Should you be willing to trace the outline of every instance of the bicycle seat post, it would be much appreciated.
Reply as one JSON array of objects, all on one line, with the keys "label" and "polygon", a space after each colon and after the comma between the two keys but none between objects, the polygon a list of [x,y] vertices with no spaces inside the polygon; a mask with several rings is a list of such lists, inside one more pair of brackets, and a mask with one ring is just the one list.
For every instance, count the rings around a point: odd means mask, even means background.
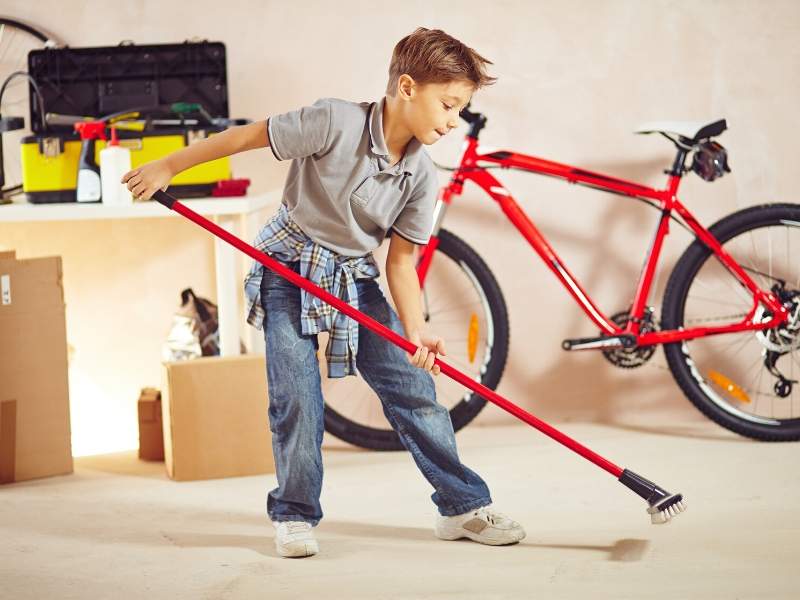
[{"label": "bicycle seat post", "polygon": [[689,150],[680,146],[676,142],[677,152],[672,168],[665,171],[665,173],[672,176],[681,177],[686,172],[685,163]]}]

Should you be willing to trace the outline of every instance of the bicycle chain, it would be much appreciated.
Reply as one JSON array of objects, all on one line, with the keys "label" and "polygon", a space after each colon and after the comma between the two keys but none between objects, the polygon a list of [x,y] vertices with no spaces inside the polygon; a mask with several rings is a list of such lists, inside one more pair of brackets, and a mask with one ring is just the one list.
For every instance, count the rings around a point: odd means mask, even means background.
[{"label": "bicycle chain", "polygon": [[690,319],[689,322],[692,323],[697,323],[708,322],[738,318],[743,318],[748,315],[744,312],[743,314],[731,315],[715,317],[699,318]]}]

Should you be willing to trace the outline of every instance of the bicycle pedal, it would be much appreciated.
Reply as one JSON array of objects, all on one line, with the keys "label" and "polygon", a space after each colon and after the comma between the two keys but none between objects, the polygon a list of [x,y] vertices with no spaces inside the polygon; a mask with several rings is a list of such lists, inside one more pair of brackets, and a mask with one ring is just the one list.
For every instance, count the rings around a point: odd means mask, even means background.
[{"label": "bicycle pedal", "polygon": [[569,351],[587,350],[617,348],[633,348],[636,344],[636,338],[631,334],[616,336],[603,336],[582,338],[566,339],[562,342],[562,349]]}]

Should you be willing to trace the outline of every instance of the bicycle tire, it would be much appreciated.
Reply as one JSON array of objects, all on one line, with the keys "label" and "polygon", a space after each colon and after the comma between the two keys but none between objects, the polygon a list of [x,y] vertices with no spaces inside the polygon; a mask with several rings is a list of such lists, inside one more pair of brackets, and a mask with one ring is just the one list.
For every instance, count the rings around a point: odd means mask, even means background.
[{"label": "bicycle tire", "polygon": [[[788,419],[778,419],[776,424],[763,424],[747,418],[742,411],[733,410],[711,394],[715,394],[713,388],[695,366],[687,344],[683,342],[664,344],[665,355],[672,374],[681,389],[694,406],[710,419],[721,426],[740,435],[762,441],[795,441],[800,439],[800,418]],[[662,328],[666,330],[678,329],[683,326],[685,305],[690,287],[702,267],[713,253],[701,240],[695,240],[680,257],[668,281],[663,300]],[[721,219],[708,230],[722,244],[761,227],[780,225],[784,221],[792,221],[800,224],[800,205],[790,204],[768,204],[746,208]]]},{"label": "bicycle tire", "polygon": [[16,20],[4,17],[0,17],[0,25],[8,25],[24,31],[37,38],[44,43],[48,42],[51,39],[46,34],[32,26]]},{"label": "bicycle tire", "polygon": [[[468,269],[474,277],[486,302],[492,317],[494,332],[489,360],[481,377],[481,383],[491,389],[495,389],[499,383],[506,365],[509,341],[509,324],[507,307],[501,290],[494,276],[486,263],[468,244],[452,233],[446,230],[440,230],[438,251],[442,256],[434,255],[434,261],[446,258],[453,261],[463,269]],[[366,426],[349,419],[335,410],[326,403],[324,411],[325,430],[332,435],[353,445],[367,449],[382,451],[398,451],[405,450],[400,438],[394,430]],[[454,431],[458,431],[471,422],[486,405],[486,399],[473,393],[450,409],[450,416]]]},{"label": "bicycle tire", "polygon": [[[5,35],[5,28],[7,27],[21,31],[41,42],[43,48],[48,47],[52,47],[60,45],[59,41],[36,27],[17,20],[5,17],[0,17],[0,27]],[[16,169],[12,172],[8,165],[4,165],[6,178],[12,175],[10,185],[7,180],[0,191],[0,202],[4,198],[22,193],[21,172],[15,163]],[[21,65],[12,65],[12,67],[7,73],[5,69],[0,68],[0,85],[11,71],[20,70],[24,70]],[[29,134],[28,128],[24,127],[24,133],[20,131],[12,132],[15,139]],[[0,153],[5,159],[6,153]],[[0,106],[0,112],[2,112],[2,106]],[[11,144],[9,144],[9,150],[11,150]],[[8,137],[9,133],[4,134]]]}]

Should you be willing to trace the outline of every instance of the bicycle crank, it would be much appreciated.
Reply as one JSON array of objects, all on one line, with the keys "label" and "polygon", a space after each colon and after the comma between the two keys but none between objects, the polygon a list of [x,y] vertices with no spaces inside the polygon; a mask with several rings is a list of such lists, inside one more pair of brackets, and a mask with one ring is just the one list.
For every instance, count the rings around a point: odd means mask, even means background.
[{"label": "bicycle crank", "polygon": [[582,338],[566,339],[562,342],[562,349],[569,351],[586,350],[620,348],[630,349],[636,347],[636,340],[635,336],[628,334],[617,336],[603,336]]}]

